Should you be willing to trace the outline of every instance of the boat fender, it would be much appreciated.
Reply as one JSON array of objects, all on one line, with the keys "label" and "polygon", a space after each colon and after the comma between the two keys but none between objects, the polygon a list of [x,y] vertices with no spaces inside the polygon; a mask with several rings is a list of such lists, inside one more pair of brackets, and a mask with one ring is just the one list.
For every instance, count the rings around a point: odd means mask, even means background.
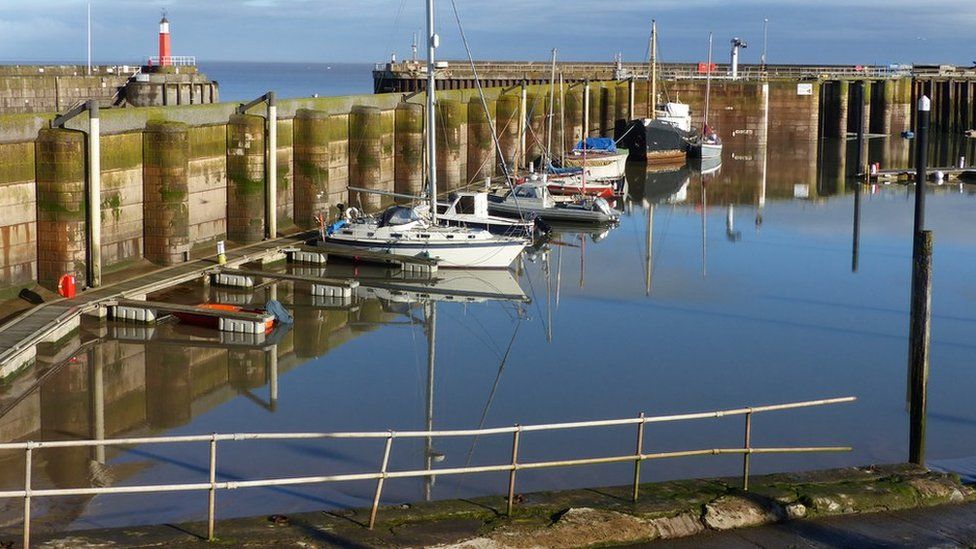
[{"label": "boat fender", "polygon": [[279,324],[292,324],[294,321],[292,316],[286,308],[278,301],[272,299],[267,302],[265,306],[266,311],[274,316],[276,320]]},{"label": "boat fender", "polygon": [[613,211],[608,202],[604,198],[600,197],[596,197],[593,201],[593,208],[595,211],[599,211],[607,215],[613,215]]},{"label": "boat fender", "polygon": [[349,224],[345,219],[341,219],[328,226],[327,231],[327,235],[330,236],[334,234],[334,233]]},{"label": "boat fender", "polygon": [[351,207],[344,210],[343,215],[344,220],[351,221],[359,217],[360,213],[358,209],[354,207]]}]

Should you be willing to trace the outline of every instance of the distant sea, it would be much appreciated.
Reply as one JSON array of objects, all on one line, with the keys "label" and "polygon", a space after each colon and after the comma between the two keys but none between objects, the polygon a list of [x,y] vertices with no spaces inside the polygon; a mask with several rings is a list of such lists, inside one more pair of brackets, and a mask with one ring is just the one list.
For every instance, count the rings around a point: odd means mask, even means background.
[{"label": "distant sea", "polygon": [[303,63],[281,62],[210,62],[198,60],[199,69],[211,79],[219,83],[220,101],[225,102],[246,101],[260,96],[269,91],[275,91],[280,99],[318,96],[333,96],[363,94],[371,94],[373,90],[372,70],[374,64],[366,63]]}]

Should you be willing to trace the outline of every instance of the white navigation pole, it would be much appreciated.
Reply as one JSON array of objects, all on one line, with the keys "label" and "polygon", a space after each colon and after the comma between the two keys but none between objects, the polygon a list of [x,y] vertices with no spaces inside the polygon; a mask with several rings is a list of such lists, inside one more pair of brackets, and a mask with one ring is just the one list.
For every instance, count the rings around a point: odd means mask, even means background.
[{"label": "white navigation pole", "polygon": [[91,0],[88,0],[87,5],[87,74],[92,75],[92,38],[91,15],[91,10],[92,4]]},{"label": "white navigation pole", "polygon": [[437,216],[436,156],[435,133],[436,126],[435,103],[435,51],[439,44],[439,38],[435,32],[434,25],[434,0],[427,0],[428,54],[428,60],[427,67],[428,71],[427,86],[427,138],[428,160],[428,175],[430,199],[430,211],[432,221],[436,222]]}]

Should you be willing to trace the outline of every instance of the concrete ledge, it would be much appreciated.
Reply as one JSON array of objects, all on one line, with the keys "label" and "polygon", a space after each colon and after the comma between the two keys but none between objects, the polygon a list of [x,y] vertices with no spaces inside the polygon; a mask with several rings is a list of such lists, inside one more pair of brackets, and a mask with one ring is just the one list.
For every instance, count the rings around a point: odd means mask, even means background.
[{"label": "concrete ledge", "polygon": [[[974,500],[973,490],[954,477],[906,465],[895,465],[752,477],[750,492],[738,490],[740,479],[690,480],[641,485],[641,498],[635,503],[630,500],[631,486],[518,495],[514,517],[505,516],[505,498],[494,497],[381,507],[375,530],[368,530],[369,509],[223,520],[215,525],[219,544],[243,547],[263,547],[272,545],[385,547],[426,546],[487,548],[510,547],[569,547],[608,546],[678,538],[706,532],[821,516],[898,510]],[[175,526],[156,526],[54,534],[39,533],[34,539],[46,546],[91,546],[168,547],[205,546],[200,536],[207,530],[204,522]],[[16,539],[17,530],[6,530],[0,541]]]}]

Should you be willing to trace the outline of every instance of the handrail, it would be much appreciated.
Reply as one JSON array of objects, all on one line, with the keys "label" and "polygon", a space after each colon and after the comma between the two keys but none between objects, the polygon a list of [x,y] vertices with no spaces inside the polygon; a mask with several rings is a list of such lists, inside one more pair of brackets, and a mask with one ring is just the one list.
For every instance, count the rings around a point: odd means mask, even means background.
[{"label": "handrail", "polygon": [[159,66],[162,64],[173,66],[196,66],[196,56],[148,56],[148,62],[154,66]]},{"label": "handrail", "polygon": [[[374,526],[385,479],[410,478],[509,471],[508,514],[512,512],[517,471],[548,468],[631,462],[635,464],[633,495],[635,502],[639,495],[640,465],[643,461],[707,455],[743,455],[743,489],[748,490],[750,458],[752,454],[829,452],[851,451],[849,446],[757,447],[751,445],[751,420],[752,414],[853,402],[857,397],[842,397],[780,404],[691,413],[626,418],[473,429],[406,431],[259,433],[214,434],[55,441],[30,441],[0,444],[0,450],[25,450],[25,481],[23,489],[0,491],[0,498],[24,498],[23,545],[29,548],[31,499],[37,497],[82,496],[193,491],[207,491],[209,503],[208,518],[208,539],[214,539],[216,490],[368,480],[377,480],[369,524],[370,530]],[[209,443],[210,461],[208,481],[169,484],[35,489],[31,487],[31,468],[33,452],[53,448],[121,446],[173,443],[201,443]],[[380,471],[374,472],[226,481],[217,481],[217,442],[264,440],[304,440],[308,439],[382,439],[386,441]],[[500,435],[513,434],[511,462],[491,465],[397,471],[387,471],[393,439]],[[628,425],[637,425],[637,447],[633,454],[586,458],[528,462],[518,461],[519,440],[524,433]],[[652,453],[643,452],[643,440],[646,424],[721,418],[745,416],[745,439],[742,447],[697,449]]]}]

